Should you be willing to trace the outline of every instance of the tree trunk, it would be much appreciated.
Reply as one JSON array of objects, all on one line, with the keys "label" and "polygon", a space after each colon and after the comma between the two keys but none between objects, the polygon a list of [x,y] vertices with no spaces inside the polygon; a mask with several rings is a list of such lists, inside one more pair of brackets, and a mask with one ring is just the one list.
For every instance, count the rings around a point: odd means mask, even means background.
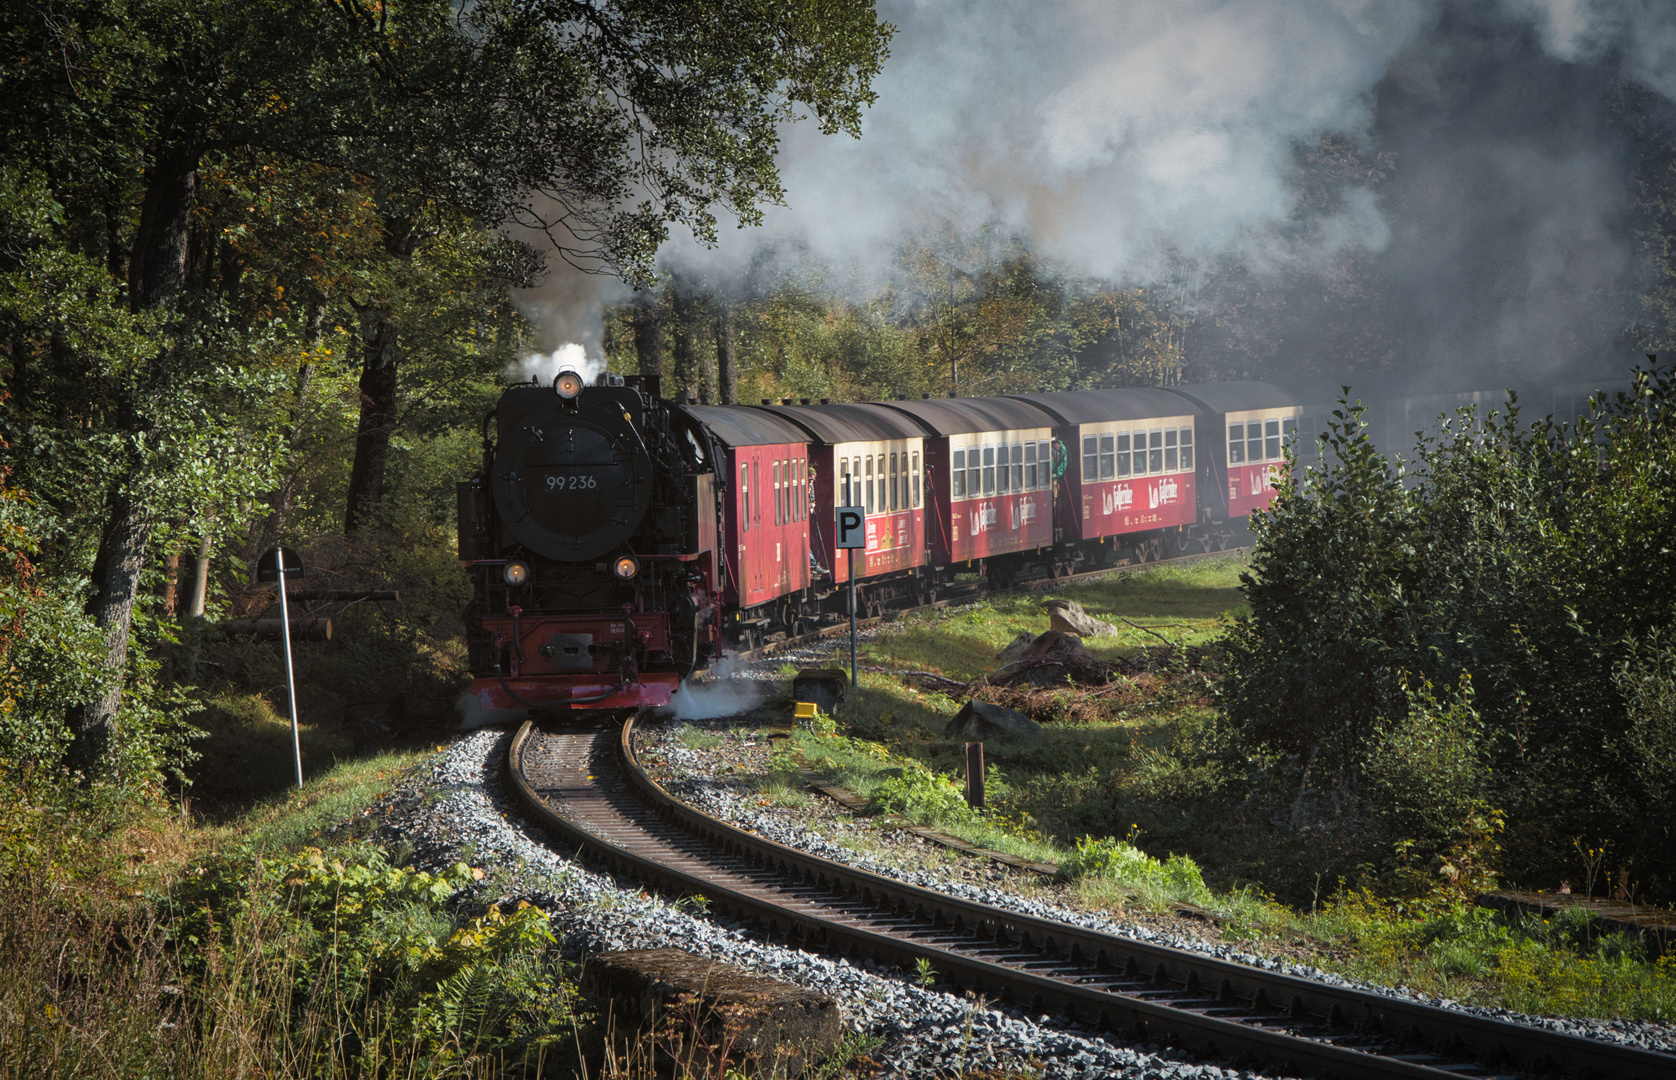
[{"label": "tree trunk", "polygon": [[672,346],[674,375],[679,391],[684,392],[688,401],[707,403],[702,395],[703,378],[695,355],[693,327],[693,301],[678,277],[672,277],[671,286],[673,302],[672,320],[673,324]]},{"label": "tree trunk", "polygon": [[[106,501],[106,519],[92,575],[94,591],[85,608],[103,634],[105,653],[101,663],[107,687],[94,701],[73,709],[69,718],[73,738],[65,760],[74,768],[90,773],[101,761],[114,736],[124,687],[134,607],[152,522],[151,511],[132,483],[143,462],[135,453],[125,474],[115,479]],[[130,306],[135,312],[167,306],[180,294],[188,266],[188,230],[195,191],[197,151],[159,152],[147,173],[147,188],[128,264]],[[167,380],[167,353],[161,350],[138,386],[128,390],[123,427],[141,442],[147,437],[148,420],[140,399],[163,390]]]},{"label": "tree trunk", "polygon": [[737,385],[736,342],[734,317],[731,305],[725,305],[721,308],[715,323],[716,352],[719,383],[719,396],[721,404],[734,405],[738,403]]},{"label": "tree trunk", "polygon": [[119,482],[108,500],[107,521],[93,571],[94,594],[87,607],[102,634],[106,652],[101,665],[107,678],[105,689],[95,700],[76,709],[72,717],[73,739],[66,758],[70,767],[89,774],[102,760],[115,734],[118,711],[122,696],[133,614],[151,522],[147,508]]},{"label": "tree trunk", "polygon": [[178,542],[170,551],[166,564],[164,589],[162,598],[163,610],[167,617],[172,618],[176,616],[181,583],[180,577],[182,554]]},{"label": "tree trunk", "polygon": [[663,372],[662,327],[655,295],[644,289],[635,294],[634,337],[640,375],[662,378]]},{"label": "tree trunk", "polygon": [[362,315],[363,362],[360,380],[360,412],[355,455],[349,486],[345,519],[345,533],[353,534],[366,526],[383,493],[390,438],[396,422],[398,357],[397,352],[397,333],[387,308],[374,305]]},{"label": "tree trunk", "polygon": [[[397,329],[387,302],[379,299],[361,311],[362,371],[359,383],[360,411],[355,453],[345,511],[345,532],[349,535],[367,526],[383,493],[390,440],[397,420],[397,393],[400,352]],[[382,216],[383,244],[387,256],[401,263],[411,258],[417,239],[414,219],[387,212]]]}]

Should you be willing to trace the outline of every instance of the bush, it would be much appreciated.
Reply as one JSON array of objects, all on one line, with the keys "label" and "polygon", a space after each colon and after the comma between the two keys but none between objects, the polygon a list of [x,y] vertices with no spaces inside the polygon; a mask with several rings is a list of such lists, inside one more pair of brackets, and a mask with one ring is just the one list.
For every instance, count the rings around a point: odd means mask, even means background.
[{"label": "bush", "polygon": [[1142,893],[1157,893],[1170,900],[1209,904],[1213,899],[1196,863],[1185,855],[1171,854],[1162,862],[1127,842],[1113,838],[1082,837],[1074,850],[1060,862],[1060,876],[1072,880],[1088,877],[1099,877]]},{"label": "bush", "polygon": [[[1507,812],[1505,866],[1517,880],[1550,885],[1575,873],[1573,839],[1586,837],[1654,898],[1676,898],[1676,869],[1668,823],[1671,688],[1657,676],[1665,634],[1676,632],[1676,565],[1666,539],[1676,533],[1676,385],[1668,371],[1637,372],[1632,393],[1601,403],[1574,426],[1521,422],[1515,400],[1505,414],[1463,412],[1422,448],[1415,487],[1374,451],[1356,408],[1342,408],[1323,439],[1322,463],[1283,483],[1270,511],[1255,518],[1257,546],[1245,585],[1252,609],[1230,629],[1220,699],[1227,716],[1215,739],[1221,761],[1253,791],[1240,816],[1267,822],[1297,865],[1312,863],[1331,876],[1393,868],[1391,853],[1369,852],[1372,841],[1409,840],[1403,859],[1425,861],[1449,846],[1449,822],[1461,825],[1478,798]],[[1409,693],[1408,686],[1458,687],[1469,676],[1473,695],[1434,708]]]},{"label": "bush", "polygon": [[261,994],[291,1019],[290,1039],[318,1030],[343,1032],[344,1038],[311,1050],[333,1069],[353,1064],[367,1074],[395,1064],[433,1074],[509,1056],[526,1059],[550,1049],[573,1021],[573,989],[565,980],[547,915],[522,901],[510,914],[494,908],[480,916],[460,920],[448,904],[481,873],[461,864],[437,874],[390,866],[374,848],[331,858],[312,847],[291,858],[220,861],[204,868],[163,905],[177,914],[164,923],[207,1019],[229,992]]}]

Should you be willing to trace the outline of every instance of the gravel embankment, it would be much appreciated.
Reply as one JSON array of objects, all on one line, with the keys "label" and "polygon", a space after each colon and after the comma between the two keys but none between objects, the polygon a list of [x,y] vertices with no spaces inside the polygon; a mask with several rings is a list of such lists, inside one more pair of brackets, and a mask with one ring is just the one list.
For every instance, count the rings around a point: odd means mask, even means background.
[{"label": "gravel embankment", "polygon": [[753,778],[767,772],[768,748],[745,745],[735,737],[739,721],[689,722],[697,730],[725,738],[714,750],[696,751],[682,745],[671,726],[646,728],[642,741],[672,793],[711,814],[779,843],[917,885],[1038,917],[1058,920],[1147,942],[1197,951],[1208,955],[1337,986],[1344,986],[1580,1036],[1676,1053],[1676,1026],[1629,1020],[1593,1020],[1538,1016],[1481,1006],[1348,978],[1281,957],[1260,956],[1206,934],[1194,933],[1184,920],[1150,917],[1115,919],[1041,899],[1042,889],[1035,880],[982,859],[948,859],[910,833],[872,827],[816,794],[807,807],[787,808],[767,803],[756,794]]},{"label": "gravel embankment", "polygon": [[1118,1045],[1086,1029],[922,987],[855,965],[761,942],[741,930],[646,895],[636,887],[590,869],[554,851],[537,831],[522,822],[497,778],[509,731],[484,729],[463,736],[380,805],[382,842],[411,849],[414,863],[435,868],[461,859],[491,870],[476,899],[485,903],[524,899],[545,908],[562,934],[565,951],[575,957],[610,949],[674,947],[713,957],[833,995],[855,1029],[881,1036],[885,1043],[871,1055],[886,1075],[923,1077],[1034,1064],[1050,1080],[1123,1077],[1137,1080],[1221,1080],[1260,1075],[1185,1061],[1148,1048]]}]

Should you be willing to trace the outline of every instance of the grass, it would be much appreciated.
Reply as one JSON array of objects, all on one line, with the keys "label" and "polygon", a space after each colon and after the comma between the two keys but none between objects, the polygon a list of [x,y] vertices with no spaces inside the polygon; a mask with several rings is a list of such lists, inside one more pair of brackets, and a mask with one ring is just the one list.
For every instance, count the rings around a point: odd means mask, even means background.
[{"label": "grass", "polygon": [[[1301,908],[1275,902],[1257,881],[1244,881],[1223,867],[1263,865],[1238,847],[1258,834],[1224,829],[1222,841],[1195,795],[1220,782],[1198,751],[1216,715],[1205,687],[1178,678],[1138,679],[1134,699],[1086,722],[1049,722],[1038,740],[986,742],[989,807],[981,816],[966,808],[961,793],[963,748],[944,730],[961,701],[916,687],[890,673],[865,672],[841,710],[842,734],[797,733],[793,743],[821,774],[871,800],[873,811],[890,810],[981,846],[1067,867],[1058,899],[1092,910],[1161,910],[1185,900],[1221,913],[1226,937],[1349,975],[1477,1003],[1536,1013],[1676,1021],[1676,957],[1649,963],[1634,943],[1582,930],[1567,920],[1510,919],[1473,907],[1466,891],[1441,885],[1424,897],[1381,896],[1332,881],[1316,883],[1313,901]],[[1223,559],[1078,583],[1056,593],[1117,624],[1120,633],[1084,642],[1098,656],[1111,661],[1160,644],[1159,639],[1120,620],[1140,624],[1177,646],[1209,645],[1243,604],[1237,560]],[[900,620],[864,646],[864,664],[893,670],[926,670],[965,681],[996,668],[996,653],[1022,631],[1036,635],[1049,627],[1040,595],[1006,597],[967,609]],[[1079,841],[1122,854],[1117,859],[1077,860]],[[1076,690],[1055,691],[1070,701]]]},{"label": "grass", "polygon": [[1111,661],[1131,655],[1141,648],[1163,644],[1154,633],[1179,646],[1207,644],[1218,635],[1224,620],[1245,605],[1237,583],[1245,564],[1231,556],[1182,566],[1168,566],[1071,583],[1054,592],[1008,595],[952,613],[942,612],[903,618],[864,646],[866,662],[879,666],[915,667],[965,681],[995,669],[995,655],[1021,632],[1036,635],[1049,629],[1049,617],[1041,603],[1052,596],[1076,601],[1091,615],[1114,623],[1116,634],[1086,639],[1084,643],[1095,656]]}]

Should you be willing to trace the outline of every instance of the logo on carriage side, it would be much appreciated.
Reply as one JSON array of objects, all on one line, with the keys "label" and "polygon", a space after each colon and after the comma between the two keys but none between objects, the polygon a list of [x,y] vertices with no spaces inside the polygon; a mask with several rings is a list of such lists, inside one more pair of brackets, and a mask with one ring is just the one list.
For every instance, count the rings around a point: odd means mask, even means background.
[{"label": "logo on carriage side", "polygon": [[1133,490],[1128,484],[1122,484],[1102,493],[1103,513],[1110,516],[1113,512],[1128,510],[1133,502]]},{"label": "logo on carriage side", "polygon": [[987,532],[997,521],[997,510],[994,502],[980,503],[970,514],[970,530],[972,534]]},{"label": "logo on carriage side", "polygon": [[1176,501],[1179,493],[1179,487],[1177,481],[1171,478],[1165,478],[1149,489],[1149,509],[1156,509],[1161,506],[1168,505]]},{"label": "logo on carriage side", "polygon": [[1271,487],[1279,477],[1281,469],[1280,465],[1269,465],[1258,469],[1254,469],[1248,474],[1250,478],[1250,495],[1261,495]]},{"label": "logo on carriage side", "polygon": [[1017,531],[1021,524],[1027,524],[1037,518],[1037,508],[1034,498],[1024,497],[1012,501],[1009,507],[1011,527],[1013,531]]}]

